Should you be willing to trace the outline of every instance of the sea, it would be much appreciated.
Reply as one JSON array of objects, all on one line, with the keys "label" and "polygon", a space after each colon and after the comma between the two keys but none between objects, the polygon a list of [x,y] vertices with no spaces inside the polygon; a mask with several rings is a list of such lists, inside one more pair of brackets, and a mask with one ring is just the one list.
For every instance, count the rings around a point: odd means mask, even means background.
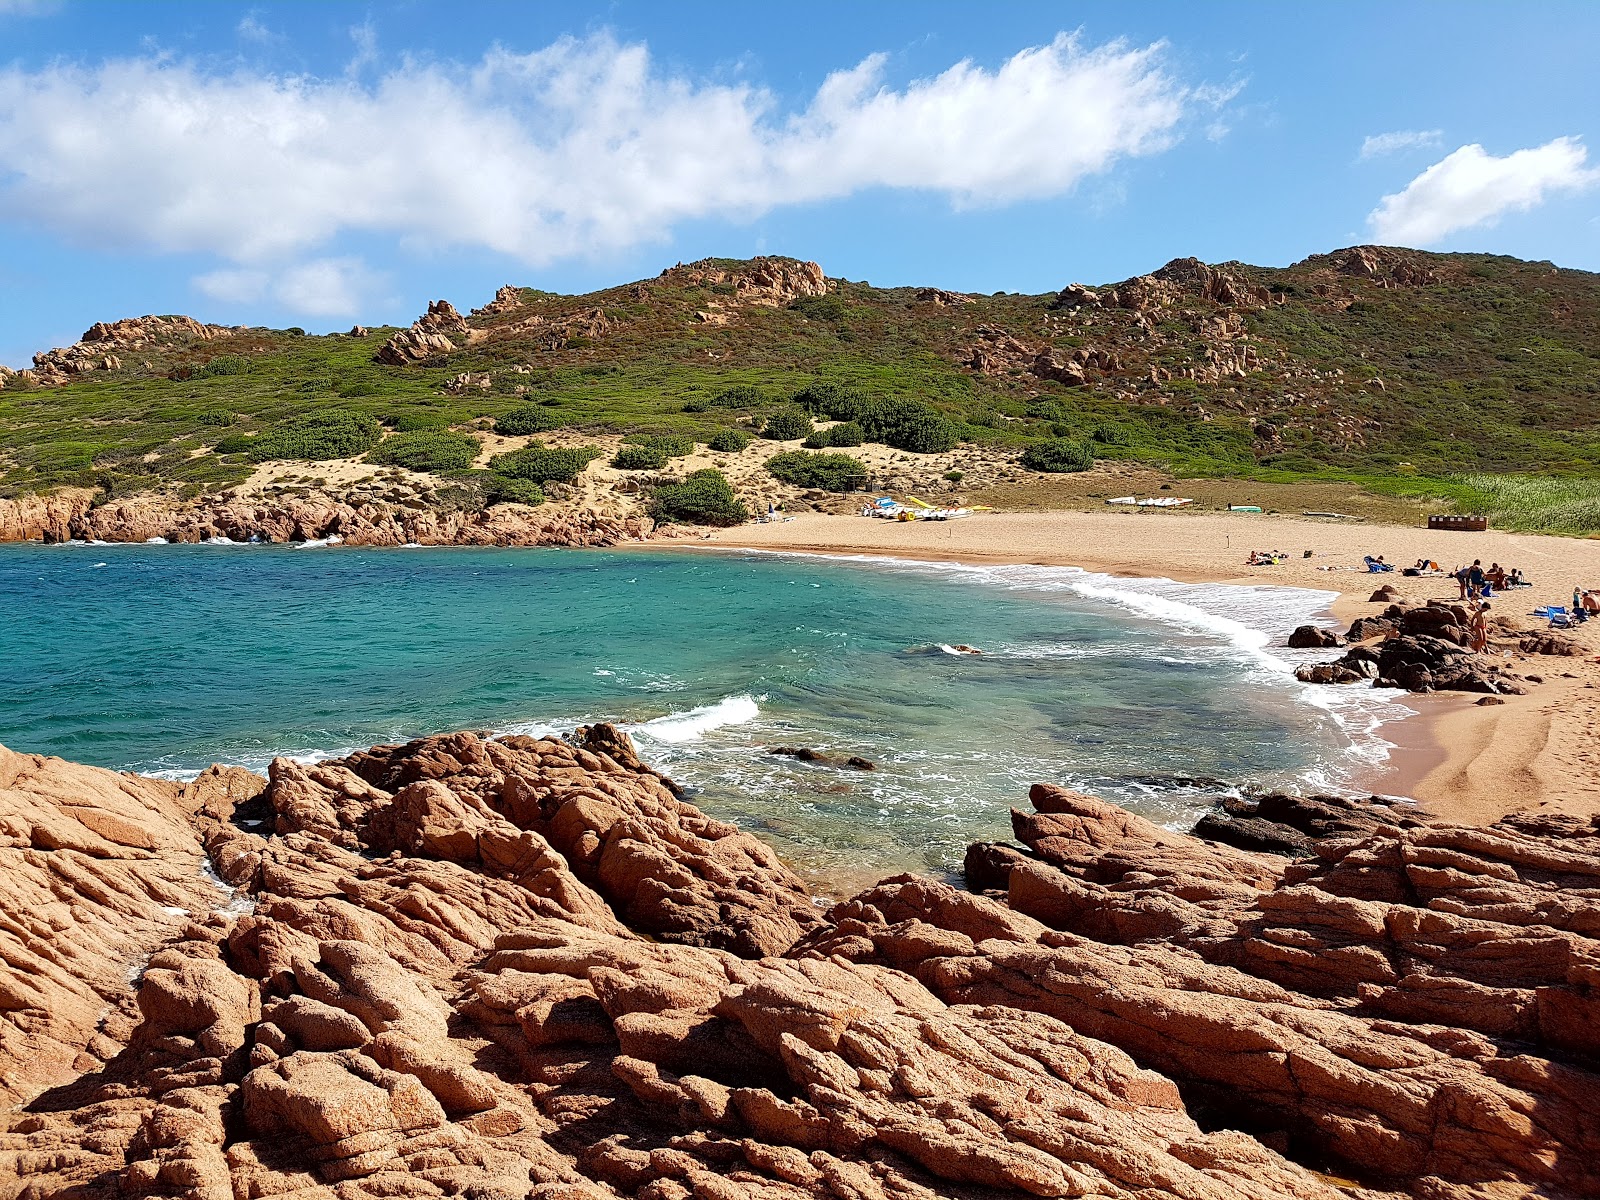
[{"label": "sea", "polygon": [[[1292,668],[1319,655],[1281,648],[1294,626],[1324,621],[1329,592],[1124,579],[1065,567],[971,565],[741,551],[426,548],[374,549],[327,545],[113,545],[0,545],[0,742],[14,749],[181,780],[218,761],[263,771],[277,755],[309,761],[447,730],[548,734],[604,719],[627,728],[645,759],[670,774],[702,809],[762,836],[824,893],[897,871],[953,875],[969,842],[1010,837],[1010,813],[1036,781],[1060,784],[1113,800],[1173,829],[1187,828],[1222,795],[1266,789],[1365,792],[1391,749],[1384,728],[1409,712],[1399,692],[1303,686]],[[796,746],[875,763],[871,771],[800,761],[771,751]]]}]

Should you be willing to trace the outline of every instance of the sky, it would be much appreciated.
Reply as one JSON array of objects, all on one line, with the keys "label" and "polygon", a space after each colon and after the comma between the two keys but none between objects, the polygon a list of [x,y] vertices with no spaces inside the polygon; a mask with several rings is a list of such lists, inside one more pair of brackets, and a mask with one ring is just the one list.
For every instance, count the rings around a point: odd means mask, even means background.
[{"label": "sky", "polygon": [[819,261],[828,274],[872,283],[1031,293],[1122,280],[1181,256],[1279,266],[1357,242],[1498,253],[1600,271],[1600,97],[1591,52],[1600,42],[1600,3],[1118,2],[809,1],[799,6],[717,2],[473,2],[114,3],[109,0],[0,0],[0,363],[25,367],[35,351],[75,341],[92,322],[148,313],[186,313],[208,322],[326,330],[412,322],[435,297],[481,306],[502,283],[578,293],[654,275],[676,262],[771,253]]}]

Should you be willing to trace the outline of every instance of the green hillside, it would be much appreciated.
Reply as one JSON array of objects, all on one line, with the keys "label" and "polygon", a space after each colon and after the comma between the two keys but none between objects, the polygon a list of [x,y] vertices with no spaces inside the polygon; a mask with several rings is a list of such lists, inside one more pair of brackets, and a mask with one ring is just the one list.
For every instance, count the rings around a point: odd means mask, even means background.
[{"label": "green hillside", "polygon": [[1149,461],[1182,475],[1256,478],[1359,477],[1380,490],[1429,492],[1487,504],[1469,475],[1539,474],[1563,477],[1566,496],[1587,504],[1600,470],[1600,276],[1507,258],[1356,247],[1279,269],[1179,260],[1134,281],[1036,296],[973,296],[828,279],[793,259],[709,260],[585,297],[512,289],[463,320],[451,309],[418,324],[435,335],[406,366],[377,361],[394,328],[320,337],[262,328],[185,333],[192,322],[111,332],[45,359],[38,372],[0,377],[0,495],[82,483],[122,493],[149,488],[209,489],[242,481],[260,458],[344,457],[364,452],[382,430],[483,429],[512,409],[548,409],[546,424],[613,432],[684,433],[704,442],[732,424],[756,425],[789,402],[828,394],[827,383],[862,402],[935,410],[960,439],[1015,456],[1031,443],[1068,438],[1097,457]]}]

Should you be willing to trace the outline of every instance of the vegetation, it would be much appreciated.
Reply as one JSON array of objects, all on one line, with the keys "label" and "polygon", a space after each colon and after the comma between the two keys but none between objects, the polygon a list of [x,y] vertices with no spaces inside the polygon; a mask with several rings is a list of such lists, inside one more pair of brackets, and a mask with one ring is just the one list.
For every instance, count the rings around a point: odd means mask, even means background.
[{"label": "vegetation", "polygon": [[376,442],[380,432],[378,423],[370,417],[346,409],[330,409],[301,416],[269,430],[244,445],[251,461],[286,460],[321,461],[357,457],[369,450]]},{"label": "vegetation", "polygon": [[707,468],[692,473],[679,483],[662,484],[652,492],[648,514],[657,521],[720,526],[736,525],[748,519],[748,509],[736,496],[726,477],[718,470]]},{"label": "vegetation", "polygon": [[753,439],[750,435],[736,428],[726,427],[713,434],[707,444],[710,450],[727,453],[736,453],[745,449]]},{"label": "vegetation", "polygon": [[[944,451],[964,442],[1037,461],[1056,460],[1055,441],[1086,447],[1095,459],[1150,463],[1179,476],[1287,482],[1352,480],[1368,490],[1486,512],[1502,527],[1600,529],[1586,498],[1600,476],[1600,276],[1494,256],[1373,249],[1311,258],[1283,269],[1224,264],[1237,304],[1217,304],[1198,264],[1175,263],[1157,273],[1159,285],[1118,284],[1120,303],[1058,304],[1055,295],[977,297],[963,306],[933,306],[907,290],[834,280],[827,295],[780,307],[736,304],[726,325],[699,321],[715,293],[683,272],[580,297],[534,296],[544,320],[535,335],[512,314],[473,319],[483,336],[426,364],[390,367],[373,359],[394,329],[357,337],[249,329],[200,342],[147,343],[111,371],[88,371],[50,388],[12,377],[0,391],[0,496],[68,485],[199,490],[238,484],[265,458],[306,461],[362,456],[377,447],[380,425],[396,431],[388,440],[482,421],[513,437],[562,426],[609,435],[668,435],[733,448],[735,414],[752,429],[777,424],[811,435],[795,416],[851,423],[865,440],[913,453]],[[508,457],[497,477],[537,482],[552,460]],[[1034,374],[1037,352],[1083,364],[1083,380]],[[550,338],[550,331],[600,309],[605,332]],[[490,377],[490,387],[462,396],[445,390],[463,371]],[[819,451],[844,446],[836,425],[809,443]],[[1517,476],[1491,489],[1482,477]]]},{"label": "vegetation", "polygon": [[786,441],[805,438],[812,433],[814,427],[810,418],[799,408],[791,407],[780,409],[769,417],[763,426],[761,432],[762,437],[773,440]]},{"label": "vegetation", "polygon": [[417,472],[442,472],[463,470],[471,467],[481,448],[478,439],[468,434],[448,430],[424,430],[394,434],[383,441],[367,455],[367,462],[397,466]]},{"label": "vegetation", "polygon": [[623,439],[625,444],[643,446],[658,452],[665,458],[683,457],[693,453],[695,442],[691,437],[675,434],[630,434]]},{"label": "vegetation", "polygon": [[494,429],[496,433],[507,436],[520,436],[553,430],[562,424],[560,417],[549,407],[538,405],[522,405],[498,416],[495,421]]},{"label": "vegetation", "polygon": [[536,507],[546,502],[546,496],[539,484],[527,479],[491,475],[485,487],[485,502],[490,505],[501,503],[516,503]]},{"label": "vegetation", "polygon": [[846,454],[814,453],[801,450],[778,453],[767,460],[767,470],[776,478],[800,487],[842,492],[866,487],[868,480],[867,467],[858,459]]},{"label": "vegetation", "polygon": [[621,446],[610,462],[613,467],[623,470],[659,470],[666,466],[667,455],[657,447],[646,445],[632,444]]},{"label": "vegetation", "polygon": [[864,434],[860,426],[853,421],[844,421],[827,428],[815,430],[803,443],[806,448],[817,449],[832,447],[850,447],[863,445]]},{"label": "vegetation", "polygon": [[1033,443],[1024,450],[1020,461],[1024,467],[1037,471],[1051,473],[1081,472],[1090,469],[1094,463],[1094,452],[1091,446],[1083,442],[1062,438],[1049,441]]},{"label": "vegetation", "polygon": [[540,484],[555,482],[572,482],[602,451],[592,446],[573,448],[550,448],[535,443],[524,448],[494,457],[490,462],[490,470],[504,478],[524,480]]}]

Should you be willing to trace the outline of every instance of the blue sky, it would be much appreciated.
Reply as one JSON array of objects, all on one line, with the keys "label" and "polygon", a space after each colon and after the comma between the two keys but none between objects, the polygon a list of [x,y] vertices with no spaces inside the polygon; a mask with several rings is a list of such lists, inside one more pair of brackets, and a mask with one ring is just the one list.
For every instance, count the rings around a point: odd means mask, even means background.
[{"label": "blue sky", "polygon": [[36,350],[73,341],[95,320],[178,311],[216,322],[330,329],[413,320],[432,297],[479,305],[503,282],[576,292],[652,275],[676,261],[771,252],[816,259],[829,274],[885,284],[1033,292],[1142,274],[1179,255],[1276,265],[1364,241],[1503,253],[1597,270],[1600,266],[1600,89],[1593,84],[1600,6],[1592,3],[906,3],[423,3],[89,3],[82,0],[0,0],[0,362],[22,367]]}]

